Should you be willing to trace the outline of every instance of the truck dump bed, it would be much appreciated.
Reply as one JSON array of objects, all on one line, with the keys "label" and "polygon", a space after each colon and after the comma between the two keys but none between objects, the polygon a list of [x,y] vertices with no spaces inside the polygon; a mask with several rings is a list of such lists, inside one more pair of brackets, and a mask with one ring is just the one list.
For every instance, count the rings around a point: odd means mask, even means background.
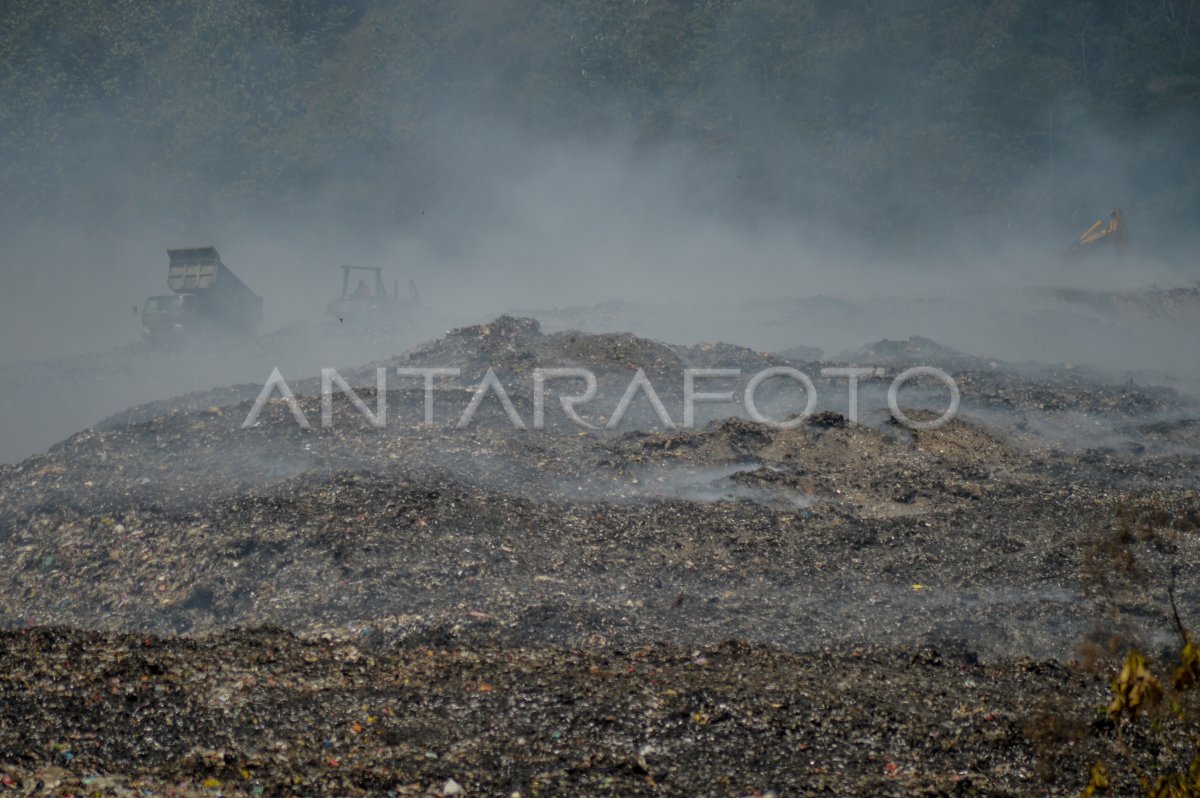
[{"label": "truck dump bed", "polygon": [[218,322],[230,332],[253,334],[261,323],[262,299],[250,289],[222,262],[214,246],[168,250],[169,259],[168,288],[178,294],[194,294],[202,313],[211,320]]}]

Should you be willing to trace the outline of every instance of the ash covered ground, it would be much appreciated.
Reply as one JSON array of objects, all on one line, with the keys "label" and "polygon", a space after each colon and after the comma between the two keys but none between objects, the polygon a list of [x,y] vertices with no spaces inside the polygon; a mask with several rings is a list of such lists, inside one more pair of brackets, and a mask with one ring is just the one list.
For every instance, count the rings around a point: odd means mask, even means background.
[{"label": "ash covered ground", "polygon": [[[506,316],[403,348],[340,372],[374,410],[376,369],[388,368],[386,428],[374,428],[339,393],[329,428],[321,428],[320,380],[287,374],[311,429],[302,429],[283,400],[269,401],[254,426],[242,430],[262,381],[154,401],[124,410],[20,463],[0,467],[0,695],[0,766],[6,787],[38,794],[309,794],[1062,795],[1078,793],[1095,758],[1112,755],[1113,731],[1104,714],[1110,658],[1131,643],[1164,656],[1175,641],[1167,585],[1186,620],[1200,615],[1200,407],[1182,378],[983,358],[922,338],[878,341],[857,351],[827,354],[798,340],[769,352],[728,344],[679,344],[594,329],[628,308],[612,305],[528,318]],[[810,374],[820,400],[815,413],[791,430],[753,423],[740,403],[699,405],[695,428],[682,428],[684,368],[741,369],[723,388],[740,396],[748,378],[775,365]],[[534,368],[588,368],[598,376],[598,396],[579,410],[598,430],[572,425],[550,397],[544,430],[516,429],[493,394],[465,430],[454,427],[490,367],[526,426],[532,426]],[[890,418],[885,391],[891,376],[923,364],[951,374],[963,395],[959,417],[937,430],[912,430]],[[676,427],[667,427],[641,395],[618,430],[601,428],[639,368],[646,374]],[[846,380],[820,377],[823,367],[878,366],[889,376],[861,384],[858,425],[848,421]],[[394,368],[455,367],[462,373],[436,381],[434,425],[424,426],[420,384],[394,377]],[[901,395],[914,418],[938,414],[947,402],[942,386],[915,380]],[[758,395],[769,416],[797,410],[795,385],[773,380]],[[1186,317],[1156,321],[1194,330]],[[569,380],[551,390],[577,394]]]}]

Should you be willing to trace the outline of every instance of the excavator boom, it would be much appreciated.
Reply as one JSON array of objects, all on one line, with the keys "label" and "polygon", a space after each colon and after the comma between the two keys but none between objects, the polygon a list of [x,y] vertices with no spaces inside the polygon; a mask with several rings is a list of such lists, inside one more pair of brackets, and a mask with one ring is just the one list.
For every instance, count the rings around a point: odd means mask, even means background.
[{"label": "excavator boom", "polygon": [[1130,241],[1122,209],[1116,208],[1111,210],[1107,217],[1098,220],[1085,230],[1065,253],[1069,257],[1079,257],[1094,249],[1098,245],[1105,241],[1110,241],[1120,257],[1124,258],[1130,251]]}]

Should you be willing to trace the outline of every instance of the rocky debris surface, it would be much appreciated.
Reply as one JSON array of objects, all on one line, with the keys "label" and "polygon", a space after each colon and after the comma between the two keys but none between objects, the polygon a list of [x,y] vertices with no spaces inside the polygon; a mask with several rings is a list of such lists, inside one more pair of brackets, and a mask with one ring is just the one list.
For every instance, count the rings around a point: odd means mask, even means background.
[{"label": "rocky debris surface", "polygon": [[1056,289],[1055,294],[1064,300],[1093,308],[1115,317],[1125,319],[1150,319],[1157,322],[1180,323],[1193,325],[1200,321],[1200,281],[1189,286],[1120,291],[1103,291],[1076,289]]},{"label": "rocky debris surface", "polygon": [[[805,790],[849,795],[1034,794],[1041,736],[1021,725],[1053,695],[1087,728],[1103,698],[1104,679],[1022,659],[1069,661],[1135,643],[1157,653],[1173,644],[1167,584],[1188,624],[1200,614],[1200,415],[1194,401],[1172,390],[1110,382],[1085,369],[1021,366],[973,357],[922,338],[882,342],[842,358],[810,362],[725,344],[671,345],[626,334],[547,333],[533,320],[506,317],[457,330],[404,354],[342,371],[368,408],[376,408],[376,369],[454,367],[459,375],[437,379],[434,425],[425,426],[420,382],[387,379],[387,424],[376,429],[339,392],[324,428],[318,379],[290,380],[308,430],[277,395],[244,430],[261,384],[218,389],[130,409],[17,465],[0,466],[0,626],[10,627],[0,652],[2,786],[59,793],[188,790],[249,794],[455,793],[781,794]],[[940,429],[912,430],[890,418],[884,393],[890,376],[922,363],[951,373],[962,392],[962,414]],[[588,367],[599,380],[598,398],[580,410],[590,429],[570,423],[547,388],[545,430],[531,429],[535,369]],[[784,365],[810,373],[821,400],[814,415],[797,421],[795,386],[764,386],[761,405],[798,423],[786,430],[751,421],[738,397],[754,371]],[[740,368],[729,404],[707,406],[694,429],[682,426],[683,368]],[[665,425],[640,394],[622,426],[603,426],[639,368],[652,383],[674,423]],[[845,381],[820,376],[824,366],[878,366],[889,376],[862,386],[859,424],[848,421]],[[491,368],[526,426],[514,427],[495,394],[484,397],[471,423],[455,427]],[[1063,795],[1087,779],[1082,743],[1048,776]],[[945,406],[945,389],[915,384],[903,394],[915,417],[928,418]]]},{"label": "rocky debris surface", "polygon": [[350,639],[299,639],[279,629],[239,630],[197,639],[162,638],[44,628],[0,635],[0,794],[125,796],[132,795],[707,795],[982,796],[1073,795],[1102,746],[1077,740],[1089,729],[1104,733],[1109,723],[1094,710],[1106,700],[1102,677],[1028,659],[991,666],[923,650],[868,649],[799,655],[736,641],[696,648],[657,644],[622,650],[498,647],[485,643],[448,646],[437,636],[395,647],[369,633]]},{"label": "rocky debris surface", "polygon": [[[329,428],[322,428],[318,381],[297,382],[298,405],[313,426],[302,430],[282,400],[269,401],[255,426],[242,429],[251,409],[250,385],[135,409],[17,466],[0,467],[0,621],[5,625],[60,624],[169,633],[271,623],[302,631],[368,626],[403,638],[429,627],[480,630],[512,644],[679,641],[704,645],[733,636],[802,651],[824,645],[866,645],[884,638],[965,649],[984,657],[1021,653],[1069,658],[1086,632],[1116,605],[1148,616],[1161,611],[1161,598],[1130,584],[1100,601],[1083,573],[1087,558],[1118,530],[1117,508],[1146,500],[1176,513],[1154,538],[1133,540],[1149,573],[1180,570],[1179,595],[1194,600],[1200,551],[1186,521],[1196,512],[1199,453],[1172,424],[1194,435],[1186,399],[1087,382],[1083,375],[1035,382],[999,368],[976,368],[962,356],[957,373],[974,407],[986,408],[1002,394],[1029,408],[1057,390],[1097,409],[1107,428],[1126,430],[1104,446],[1076,452],[1058,449],[1028,423],[1006,427],[969,414],[937,430],[909,431],[874,409],[857,426],[835,411],[821,411],[793,429],[777,429],[732,416],[692,429],[664,428],[644,400],[622,429],[579,429],[552,406],[546,430],[515,429],[493,395],[465,429],[454,425],[489,367],[512,389],[514,409],[529,421],[532,401],[520,384],[539,365],[587,364],[603,381],[617,376],[591,420],[601,421],[638,367],[655,382],[677,419],[683,366],[760,368],[777,358],[726,345],[676,347],[623,335],[543,334],[533,321],[503,318],[495,323],[460,329],[387,365],[454,365],[463,371],[438,389],[435,425],[424,426],[420,389],[390,390],[387,428],[375,429],[339,394]],[[374,380],[373,365],[349,376]],[[1176,422],[1138,420],[1177,414]]]},{"label": "rocky debris surface", "polygon": [[[817,349],[798,346],[774,354],[723,343],[672,345],[627,334],[590,334],[573,330],[545,333],[536,320],[504,316],[491,323],[460,328],[398,356],[338,371],[370,400],[378,369],[383,368],[405,425],[421,419],[420,377],[397,377],[395,368],[457,368],[458,375],[436,377],[438,426],[452,426],[490,368],[528,424],[531,420],[533,373],[538,368],[585,368],[598,377],[597,397],[579,410],[583,418],[602,425],[640,368],[663,400],[675,425],[682,423],[684,369],[739,369],[738,379],[698,384],[697,391],[724,389],[733,394],[731,403],[696,406],[700,421],[747,415],[743,395],[749,379],[766,368],[796,368],[814,380],[820,412],[849,413],[846,377],[823,375],[826,368],[875,367],[879,375],[859,380],[859,416],[874,414],[876,428],[887,415],[887,392],[893,378],[915,366],[933,366],[953,378],[961,394],[965,417],[990,429],[998,429],[1019,448],[1045,448],[1050,445],[1073,450],[1186,451],[1190,445],[1189,431],[1200,414],[1200,402],[1172,388],[1114,380],[1096,369],[1065,364],[1013,363],[971,355],[917,336],[901,341],[886,340],[824,360]],[[95,425],[104,432],[184,412],[210,413],[215,409],[242,408],[260,394],[265,374],[256,382],[203,391],[132,407]],[[764,410],[782,408],[781,420],[801,410],[806,396],[786,378],[764,382],[757,396]],[[948,405],[945,385],[920,376],[905,385],[902,401],[905,407],[929,407],[940,413]],[[545,393],[550,426],[562,423],[555,395],[581,392],[578,383],[552,384]],[[663,427],[640,396],[624,429]],[[299,395],[316,396],[321,386],[319,378],[297,379],[290,374],[289,385]],[[484,419],[492,402],[482,404]]]}]

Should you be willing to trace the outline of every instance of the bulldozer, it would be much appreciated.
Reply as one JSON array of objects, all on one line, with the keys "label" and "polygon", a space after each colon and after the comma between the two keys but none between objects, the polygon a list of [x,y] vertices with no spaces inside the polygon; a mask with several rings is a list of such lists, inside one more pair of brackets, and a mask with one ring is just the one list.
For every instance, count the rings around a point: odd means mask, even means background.
[{"label": "bulldozer", "polygon": [[1104,217],[1095,222],[1083,232],[1064,254],[1066,259],[1076,259],[1095,251],[1103,242],[1110,242],[1122,261],[1131,253],[1131,245],[1123,211],[1119,208],[1114,208]]},{"label": "bulldozer", "polygon": [[[343,276],[341,296],[329,302],[326,308],[326,316],[343,321],[396,321],[401,315],[421,308],[421,299],[414,282],[409,279],[409,297],[400,298],[398,280],[394,281],[391,294],[387,289],[382,276],[382,268],[342,265]],[[364,279],[359,279],[355,288],[350,287],[352,272],[373,275],[373,282],[369,283]]]}]

